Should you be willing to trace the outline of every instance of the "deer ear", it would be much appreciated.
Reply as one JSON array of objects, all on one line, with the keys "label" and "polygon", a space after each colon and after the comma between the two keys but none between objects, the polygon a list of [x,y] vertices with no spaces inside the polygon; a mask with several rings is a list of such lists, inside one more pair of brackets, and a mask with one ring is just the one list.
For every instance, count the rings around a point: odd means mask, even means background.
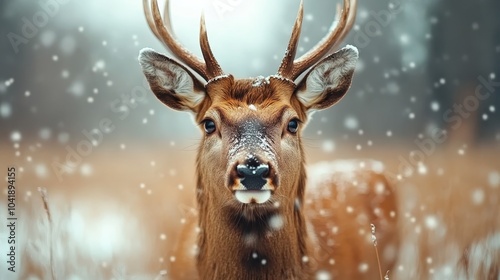
[{"label": "deer ear", "polygon": [[348,45],[340,50],[326,57],[315,66],[310,71],[301,82],[297,88],[296,92],[296,96],[301,103],[305,106],[307,110],[318,110],[325,109],[337,103],[347,92],[350,86],[358,56],[358,51],[356,47]]},{"label": "deer ear", "polygon": [[185,67],[171,59],[148,48],[140,50],[139,61],[142,68],[143,72],[147,79],[151,89],[157,98],[163,103],[169,107],[176,110],[190,110],[197,113],[197,107],[201,104],[205,97],[204,85],[190,72]]}]

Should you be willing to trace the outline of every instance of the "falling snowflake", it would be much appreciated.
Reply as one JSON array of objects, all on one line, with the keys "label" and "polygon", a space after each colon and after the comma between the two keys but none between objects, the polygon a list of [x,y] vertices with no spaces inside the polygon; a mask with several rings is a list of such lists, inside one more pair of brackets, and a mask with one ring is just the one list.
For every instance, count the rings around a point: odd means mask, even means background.
[{"label": "falling snowflake", "polygon": [[436,217],[432,215],[428,215],[427,217],[426,215],[424,222],[425,220],[425,226],[429,229],[436,229],[438,225],[438,221]]},{"label": "falling snowflake", "polygon": [[284,225],[284,221],[282,216],[278,214],[277,214],[270,217],[268,222],[269,226],[272,230],[276,231],[280,230],[283,226]]},{"label": "falling snowflake", "polygon": [[21,133],[18,131],[13,131],[10,136],[11,140],[14,142],[19,142],[22,138]]},{"label": "falling snowflake", "polygon": [[495,171],[496,172],[490,172],[488,175],[488,181],[489,185],[493,188],[498,188],[500,185],[500,173]]},{"label": "falling snowflake", "polygon": [[322,146],[322,150],[326,152],[333,152],[335,149],[335,143],[331,140],[325,140],[324,142],[323,140]]},{"label": "falling snowflake", "polygon": [[476,205],[480,205],[484,202],[485,198],[485,193],[483,189],[479,188],[478,188],[474,190],[473,191],[471,195],[471,199],[473,204]]},{"label": "falling snowflake", "polygon": [[358,119],[356,117],[352,116],[347,116],[344,121],[344,125],[347,129],[352,130],[354,130],[358,128],[359,124]]},{"label": "falling snowflake", "polygon": [[360,263],[358,267],[358,271],[362,273],[366,273],[368,271],[369,267],[370,266],[366,263]]},{"label": "falling snowflake", "polygon": [[321,270],[317,272],[316,273],[316,280],[329,280],[333,279],[331,273],[327,271]]},{"label": "falling snowflake", "polygon": [[82,164],[80,168],[80,172],[82,176],[86,176],[87,177],[92,175],[93,173],[93,169],[91,165],[89,164]]},{"label": "falling snowflake", "polygon": [[1,103],[0,106],[0,117],[4,118],[8,118],[10,117],[12,113],[12,109],[10,104],[8,103]]},{"label": "falling snowflake", "polygon": [[46,178],[48,175],[48,170],[45,164],[37,164],[35,167],[35,171],[36,175],[40,178]]},{"label": "falling snowflake", "polygon": [[440,107],[439,103],[437,101],[433,101],[432,103],[431,101],[431,107],[432,111],[436,112],[439,111]]}]

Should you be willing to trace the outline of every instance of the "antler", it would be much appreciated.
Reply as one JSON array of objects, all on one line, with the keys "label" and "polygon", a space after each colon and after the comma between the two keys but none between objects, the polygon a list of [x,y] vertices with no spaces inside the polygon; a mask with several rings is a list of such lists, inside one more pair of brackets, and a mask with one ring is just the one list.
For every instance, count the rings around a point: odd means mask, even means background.
[{"label": "antler", "polygon": [[296,54],[298,42],[301,30],[303,15],[303,0],[301,0],[299,10],[288,46],[287,52],[286,52],[281,65],[278,71],[278,75],[291,80],[295,80],[302,73],[317,62],[340,43],[352,27],[353,26],[356,15],[357,0],[344,0],[343,8],[339,16],[339,21],[335,27],[335,28],[332,27],[330,32],[312,49],[301,57],[294,60]]},{"label": "antler", "polygon": [[164,12],[164,19],[162,20],[157,0],[151,0],[151,7],[149,4],[150,0],[143,0],[143,6],[145,14],[149,27],[157,38],[179,59],[205,79],[207,81],[216,77],[224,74],[213,54],[210,47],[207,34],[204,15],[201,16],[200,25],[200,45],[203,55],[204,61],[199,58],[188,50],[173,36],[169,14],[169,0],[166,0]]}]

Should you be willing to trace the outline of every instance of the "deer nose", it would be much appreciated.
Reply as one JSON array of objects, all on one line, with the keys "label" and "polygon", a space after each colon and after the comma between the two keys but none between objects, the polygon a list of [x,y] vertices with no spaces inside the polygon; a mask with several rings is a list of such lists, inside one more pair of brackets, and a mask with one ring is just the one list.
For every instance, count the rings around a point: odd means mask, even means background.
[{"label": "deer nose", "polygon": [[240,180],[241,184],[248,190],[261,190],[262,188],[267,182],[266,178],[269,176],[269,166],[266,164],[261,164],[255,160],[249,160],[244,164],[237,165],[236,170],[238,175],[241,179]]}]

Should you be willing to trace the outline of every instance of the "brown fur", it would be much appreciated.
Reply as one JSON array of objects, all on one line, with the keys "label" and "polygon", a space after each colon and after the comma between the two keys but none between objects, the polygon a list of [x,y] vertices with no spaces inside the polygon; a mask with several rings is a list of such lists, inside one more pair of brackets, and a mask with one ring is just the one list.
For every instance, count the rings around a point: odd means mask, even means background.
[{"label": "brown fur", "polygon": [[[379,273],[373,246],[368,240],[370,236],[369,225],[373,222],[379,229],[379,249],[382,253],[389,243],[397,248],[397,235],[393,233],[396,219],[389,219],[389,211],[395,211],[395,197],[383,175],[374,173],[367,169],[358,171],[354,176],[368,186],[368,193],[348,192],[346,200],[337,202],[338,187],[353,183],[345,181],[341,172],[331,172],[337,182],[317,185],[314,192],[306,196],[306,180],[305,157],[299,133],[295,136],[284,133],[288,120],[293,116],[305,123],[307,119],[306,108],[296,99],[294,84],[273,78],[255,87],[252,79],[236,80],[230,76],[208,84],[206,88],[207,96],[197,109],[196,121],[200,123],[207,118],[214,119],[219,134],[206,136],[199,147],[197,159],[197,196],[198,214],[190,218],[183,229],[178,245],[172,254],[177,258],[170,271],[173,279],[314,279],[318,270],[326,271],[339,279],[374,279]],[[273,168],[280,177],[280,183],[270,201],[256,207],[236,202],[226,183],[227,170],[232,169],[227,155],[231,145],[228,136],[237,134],[236,130],[245,120],[255,119],[266,128],[266,136],[277,155]],[[353,221],[352,215],[345,212],[346,204],[352,204],[358,213],[367,216],[366,224],[361,225]],[[278,230],[271,230],[267,221],[272,215],[281,215],[284,225]],[[332,223],[342,228],[337,236],[320,235],[321,232],[331,232]],[[386,187],[384,195],[375,194],[374,189],[377,182],[383,182]],[[392,258],[382,259],[383,267],[389,269],[396,260]],[[326,220],[316,214],[322,209],[327,209],[330,219]],[[361,262],[368,264],[369,270],[360,272],[358,268]],[[258,242],[246,244],[250,233]],[[365,234],[359,234],[357,229],[365,227]],[[249,105],[256,105],[257,111],[248,109]],[[381,208],[381,213],[374,214],[374,208]],[[330,244],[333,237],[335,245]],[[279,207],[273,205],[277,202]]]},{"label": "brown fur", "polygon": [[[269,233],[264,220],[245,221],[235,212],[238,207],[231,203],[225,206],[216,198],[225,195],[226,201],[233,200],[231,192],[209,183],[214,174],[214,164],[225,167],[225,157],[219,158],[221,162],[216,162],[210,158],[211,165],[206,160],[206,143],[202,143],[198,152],[197,167],[198,178],[197,199],[199,210],[199,226],[201,230],[198,238],[199,254],[197,258],[197,266],[200,278],[205,279],[306,279],[310,274],[309,264],[300,261],[308,251],[306,228],[304,215],[300,208],[295,212],[294,199],[280,200],[280,209],[276,210],[271,205],[267,205],[269,210],[255,210],[258,215],[269,216],[276,211],[283,215],[285,225],[281,230]],[[287,109],[300,112],[304,110],[291,102],[294,86],[283,81],[271,79],[270,83],[265,83],[260,86],[252,86],[253,80],[235,80],[229,77],[208,85],[207,92],[210,99],[205,101],[211,105],[203,104],[196,120],[201,121],[207,114],[208,107],[214,115],[214,111],[227,127],[233,127],[252,116],[252,111],[248,109],[248,104],[255,104],[262,113],[258,114],[259,122],[265,125],[279,123],[271,134],[280,142],[282,126],[282,112]],[[277,196],[296,198],[303,202],[305,171],[302,163],[295,178],[286,180],[289,185],[281,185],[276,192]],[[257,246],[244,246],[243,241],[247,231],[253,232],[259,241]],[[297,145],[299,152],[296,156],[299,161],[303,153],[301,145]],[[278,166],[290,165],[293,161],[279,162]],[[255,260],[251,257],[255,251],[260,256]],[[262,258],[266,259],[266,264],[262,265]],[[243,109],[248,113],[237,113]],[[217,189],[225,194],[217,194]],[[300,116],[305,117],[304,111]]]}]

